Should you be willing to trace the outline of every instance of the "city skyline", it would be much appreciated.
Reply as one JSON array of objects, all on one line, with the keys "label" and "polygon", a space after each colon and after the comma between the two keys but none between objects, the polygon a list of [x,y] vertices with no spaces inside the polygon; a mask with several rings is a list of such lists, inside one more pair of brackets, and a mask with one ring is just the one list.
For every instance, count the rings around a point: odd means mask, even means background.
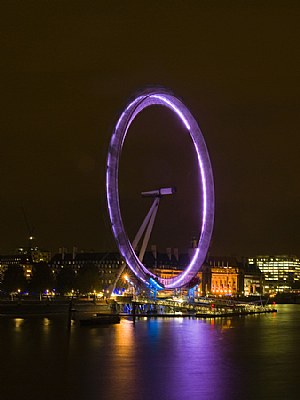
[{"label": "city skyline", "polygon": [[[1,4],[2,47],[1,86],[1,129],[2,133],[0,218],[2,229],[0,248],[2,254],[26,243],[29,232],[24,219],[23,209],[39,246],[55,251],[60,247],[102,250],[116,249],[107,214],[105,196],[105,172],[108,147],[113,127],[128,100],[140,90],[150,85],[159,85],[172,90],[190,109],[202,130],[211,159],[215,184],[216,210],[211,253],[244,255],[265,254],[300,254],[299,225],[299,120],[299,25],[296,20],[300,5],[293,2],[272,1],[272,7],[255,1],[247,6],[233,2],[191,3],[187,6],[180,2],[151,5],[138,2],[103,4],[91,2],[84,10],[80,2],[45,5],[35,1],[30,3],[10,2]],[[125,225],[130,237],[134,236],[149,206],[148,201],[140,197],[140,191],[166,186],[177,186],[177,195],[162,202],[150,243],[162,248],[171,247],[186,248],[194,235],[198,233],[195,183],[196,177],[195,156],[190,142],[176,118],[165,110],[153,107],[142,114],[134,123],[126,140],[121,162],[120,183],[121,204]]]}]

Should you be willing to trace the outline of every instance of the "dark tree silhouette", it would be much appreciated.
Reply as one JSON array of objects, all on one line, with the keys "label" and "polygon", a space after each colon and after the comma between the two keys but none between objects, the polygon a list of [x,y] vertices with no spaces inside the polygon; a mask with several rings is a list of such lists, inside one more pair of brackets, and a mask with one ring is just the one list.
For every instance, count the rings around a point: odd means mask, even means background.
[{"label": "dark tree silhouette", "polygon": [[16,292],[19,290],[24,291],[26,287],[26,280],[24,274],[23,268],[21,266],[17,265],[10,265],[4,273],[4,275],[2,285],[3,290],[8,293]]},{"label": "dark tree silhouette", "polygon": [[48,265],[47,263],[41,262],[34,265],[32,277],[30,285],[30,290],[31,292],[40,293],[45,291],[48,289],[52,289],[54,285],[54,276],[52,272],[52,270]]},{"label": "dark tree silhouette", "polygon": [[61,268],[56,277],[56,289],[60,294],[64,294],[71,291],[71,290],[75,288],[75,273],[72,267],[70,266],[66,266],[63,268]]},{"label": "dark tree silhouette", "polygon": [[82,293],[89,293],[94,291],[94,290],[98,291],[101,287],[100,283],[98,267],[96,265],[92,264],[88,264],[83,266],[79,269],[79,270],[77,274],[76,281],[76,289],[77,289]]}]

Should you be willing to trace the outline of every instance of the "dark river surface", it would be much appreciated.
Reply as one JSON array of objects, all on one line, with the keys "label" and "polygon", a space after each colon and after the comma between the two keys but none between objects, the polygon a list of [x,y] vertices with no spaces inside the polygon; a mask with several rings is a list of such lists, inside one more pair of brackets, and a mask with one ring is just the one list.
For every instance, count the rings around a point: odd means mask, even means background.
[{"label": "dark river surface", "polygon": [[278,305],[278,312],[267,314],[211,320],[180,318],[166,319],[137,320],[135,324],[128,320],[122,320],[120,324],[106,327],[80,327],[74,323],[68,330],[66,317],[19,319],[0,318],[0,400],[39,399],[149,400],[190,400],[199,399],[216,400],[239,399],[300,399],[300,305]]}]

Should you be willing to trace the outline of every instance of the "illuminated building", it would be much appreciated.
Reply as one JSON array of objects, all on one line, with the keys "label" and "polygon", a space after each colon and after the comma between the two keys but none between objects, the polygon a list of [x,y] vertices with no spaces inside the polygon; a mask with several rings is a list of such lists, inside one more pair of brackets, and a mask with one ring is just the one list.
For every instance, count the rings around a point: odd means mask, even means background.
[{"label": "illuminated building", "polygon": [[38,249],[40,248],[35,248],[31,250],[32,263],[38,263],[42,262],[49,263],[51,258],[51,254],[49,251]]},{"label": "illuminated building", "polygon": [[39,249],[38,247],[19,247],[14,254],[4,255],[0,255],[0,283],[3,279],[4,273],[10,265],[20,266],[23,270],[25,278],[29,281],[32,277],[33,271],[33,265],[43,262],[48,263],[51,258],[51,253],[48,251]]},{"label": "illuminated building", "polygon": [[264,294],[263,278],[262,273],[250,273],[245,272],[244,275],[244,294],[245,296],[258,295]]},{"label": "illuminated building", "polygon": [[[196,285],[195,298],[204,296],[208,294],[224,296],[233,296],[243,293],[243,273],[244,271],[240,266],[236,258],[232,257],[214,257],[210,256],[201,268],[196,277]],[[155,273],[163,278],[169,278],[179,274],[189,262],[191,255],[192,247],[187,254],[182,254],[176,258],[168,250],[166,254],[162,253],[156,253],[156,258],[154,261],[154,254],[150,252],[146,252],[144,261],[148,266],[155,265]]]},{"label": "illuminated building", "polygon": [[27,254],[14,254],[12,255],[1,255],[0,258],[0,282],[3,280],[4,274],[7,268],[12,265],[19,266],[23,269],[25,278],[28,280],[31,278],[32,274],[32,261],[31,257]]},{"label": "illuminated building", "polygon": [[206,285],[205,292],[213,295],[228,296],[234,296],[242,292],[241,276],[241,271],[238,265],[237,259],[233,257],[209,257],[207,261],[207,266],[210,271],[210,282],[207,282]]},{"label": "illuminated building", "polygon": [[238,284],[238,279],[239,271],[237,268],[229,267],[211,267],[211,274],[212,275],[211,282],[211,293],[215,295],[236,295],[239,289]]},{"label": "illuminated building", "polygon": [[275,292],[279,292],[290,291],[293,287],[297,287],[300,282],[300,262],[299,258],[293,255],[289,256],[290,255],[262,255],[248,258],[248,266],[257,266],[264,276],[264,288],[266,292],[270,293]]},{"label": "illuminated building", "polygon": [[22,255],[26,257],[27,262],[22,264],[24,272],[24,273],[26,280],[30,280],[32,278],[33,270],[33,266],[34,264],[43,263],[49,263],[49,262],[51,258],[51,252],[46,250],[43,250],[36,246],[29,246],[28,248],[24,248],[20,247],[17,251],[19,255]]},{"label": "illuminated building", "polygon": [[112,285],[116,278],[120,267],[122,262],[120,254],[115,252],[81,252],[77,253],[74,248],[72,253],[66,252],[66,249],[62,248],[59,253],[54,256],[51,261],[51,266],[54,271],[58,272],[62,268],[69,266],[73,268],[76,274],[82,267],[90,265],[94,265],[98,268],[99,274],[99,283],[102,290],[107,290],[111,284]]}]

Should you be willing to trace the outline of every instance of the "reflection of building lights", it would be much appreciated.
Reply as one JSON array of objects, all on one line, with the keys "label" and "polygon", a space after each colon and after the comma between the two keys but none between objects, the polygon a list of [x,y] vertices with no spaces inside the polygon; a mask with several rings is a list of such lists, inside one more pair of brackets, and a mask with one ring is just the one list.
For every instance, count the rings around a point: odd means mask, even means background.
[{"label": "reflection of building lights", "polygon": [[20,328],[23,323],[24,323],[24,319],[20,318],[15,318],[15,324],[16,328]]}]

